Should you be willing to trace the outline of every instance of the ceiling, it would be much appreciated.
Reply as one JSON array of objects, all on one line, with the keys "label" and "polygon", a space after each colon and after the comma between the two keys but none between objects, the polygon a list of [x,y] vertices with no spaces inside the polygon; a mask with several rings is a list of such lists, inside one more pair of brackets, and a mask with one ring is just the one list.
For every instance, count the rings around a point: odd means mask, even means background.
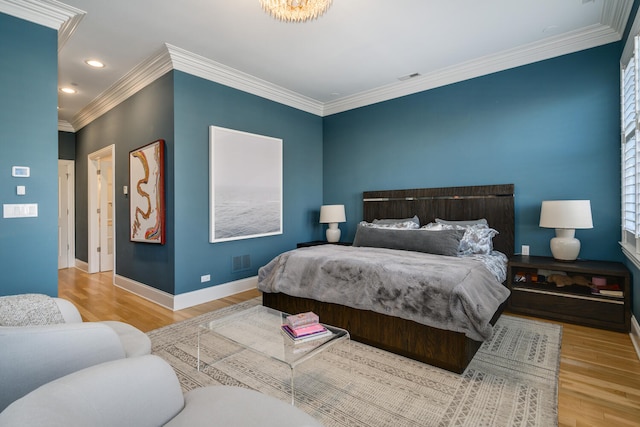
[{"label": "ceiling", "polygon": [[[75,95],[59,94],[59,117],[61,130],[78,130],[170,69],[178,69],[323,116],[620,40],[632,6],[633,0],[394,0],[334,0],[327,13],[316,20],[303,23],[284,23],[276,20],[262,10],[258,0],[63,0],[0,0],[0,12],[59,29],[59,86],[73,86],[78,91]],[[102,69],[92,69],[83,62],[88,59],[98,59],[107,65]]]}]

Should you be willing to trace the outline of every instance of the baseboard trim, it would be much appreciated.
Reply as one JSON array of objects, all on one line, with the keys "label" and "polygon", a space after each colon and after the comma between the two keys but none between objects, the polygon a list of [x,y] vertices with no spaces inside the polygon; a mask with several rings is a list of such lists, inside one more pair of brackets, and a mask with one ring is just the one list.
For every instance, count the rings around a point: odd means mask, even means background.
[{"label": "baseboard trim", "polygon": [[640,358],[640,325],[634,315],[631,318],[631,328],[630,337],[636,352],[639,360]]},{"label": "baseboard trim", "polygon": [[162,306],[173,311],[173,300],[174,296],[166,292],[157,289],[145,284],[117,274],[114,274],[114,285],[143,298]]},{"label": "baseboard trim", "polygon": [[242,292],[257,288],[257,276],[251,277],[206,288],[190,292],[177,295],[174,298],[174,311],[179,310],[226,297]]},{"label": "baseboard trim", "polygon": [[173,311],[180,310],[253,289],[257,288],[257,276],[217,285],[202,289],[177,295],[173,295],[150,286],[122,276],[114,274],[114,285]]},{"label": "baseboard trim", "polygon": [[75,268],[76,268],[84,272],[88,272],[88,263],[78,259],[75,259]]}]

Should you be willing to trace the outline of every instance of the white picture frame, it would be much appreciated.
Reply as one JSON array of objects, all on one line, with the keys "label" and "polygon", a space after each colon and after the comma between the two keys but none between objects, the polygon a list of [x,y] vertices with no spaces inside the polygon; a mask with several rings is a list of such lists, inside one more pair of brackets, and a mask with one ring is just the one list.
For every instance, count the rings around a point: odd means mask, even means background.
[{"label": "white picture frame", "polygon": [[210,219],[209,242],[214,243],[282,234],[283,230],[282,201],[283,165],[283,143],[282,139],[214,126],[210,126],[209,163],[210,180],[209,184],[210,194]]}]

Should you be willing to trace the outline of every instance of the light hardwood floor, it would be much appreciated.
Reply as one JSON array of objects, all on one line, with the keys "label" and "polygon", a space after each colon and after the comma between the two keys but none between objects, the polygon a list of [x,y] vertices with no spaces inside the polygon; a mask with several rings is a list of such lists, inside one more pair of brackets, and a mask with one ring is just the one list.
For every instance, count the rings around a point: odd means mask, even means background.
[{"label": "light hardwood floor", "polygon": [[[563,331],[558,396],[559,412],[558,416],[559,426],[601,426],[605,427],[622,426],[640,426],[640,364],[628,334],[607,331],[557,322],[563,325]],[[74,268],[59,270],[59,296],[72,301],[78,308],[85,321],[110,320],[119,320],[129,323],[146,332],[217,309],[244,301],[260,295],[259,291],[254,290],[175,312],[164,308],[112,285],[112,273],[88,274]]]}]

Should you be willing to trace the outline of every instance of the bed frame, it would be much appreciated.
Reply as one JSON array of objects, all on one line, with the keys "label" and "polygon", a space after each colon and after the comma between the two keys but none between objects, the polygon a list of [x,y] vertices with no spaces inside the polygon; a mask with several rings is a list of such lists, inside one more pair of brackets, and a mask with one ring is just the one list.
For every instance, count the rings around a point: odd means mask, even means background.
[{"label": "bed frame", "polygon": [[[326,303],[305,298],[294,297],[281,293],[263,293],[263,305],[289,313],[314,311],[324,323],[340,327],[349,331],[352,339],[457,373],[463,373],[482,343],[468,338],[462,333],[438,329],[400,318],[331,303]],[[378,218],[408,218],[418,214],[421,224],[432,222],[437,218],[456,220],[486,218],[490,226],[500,232],[494,239],[494,248],[510,256],[514,254],[514,184],[403,190],[371,191],[363,193],[363,220],[368,221]],[[504,303],[493,316],[492,325],[496,322],[505,307]]]}]

